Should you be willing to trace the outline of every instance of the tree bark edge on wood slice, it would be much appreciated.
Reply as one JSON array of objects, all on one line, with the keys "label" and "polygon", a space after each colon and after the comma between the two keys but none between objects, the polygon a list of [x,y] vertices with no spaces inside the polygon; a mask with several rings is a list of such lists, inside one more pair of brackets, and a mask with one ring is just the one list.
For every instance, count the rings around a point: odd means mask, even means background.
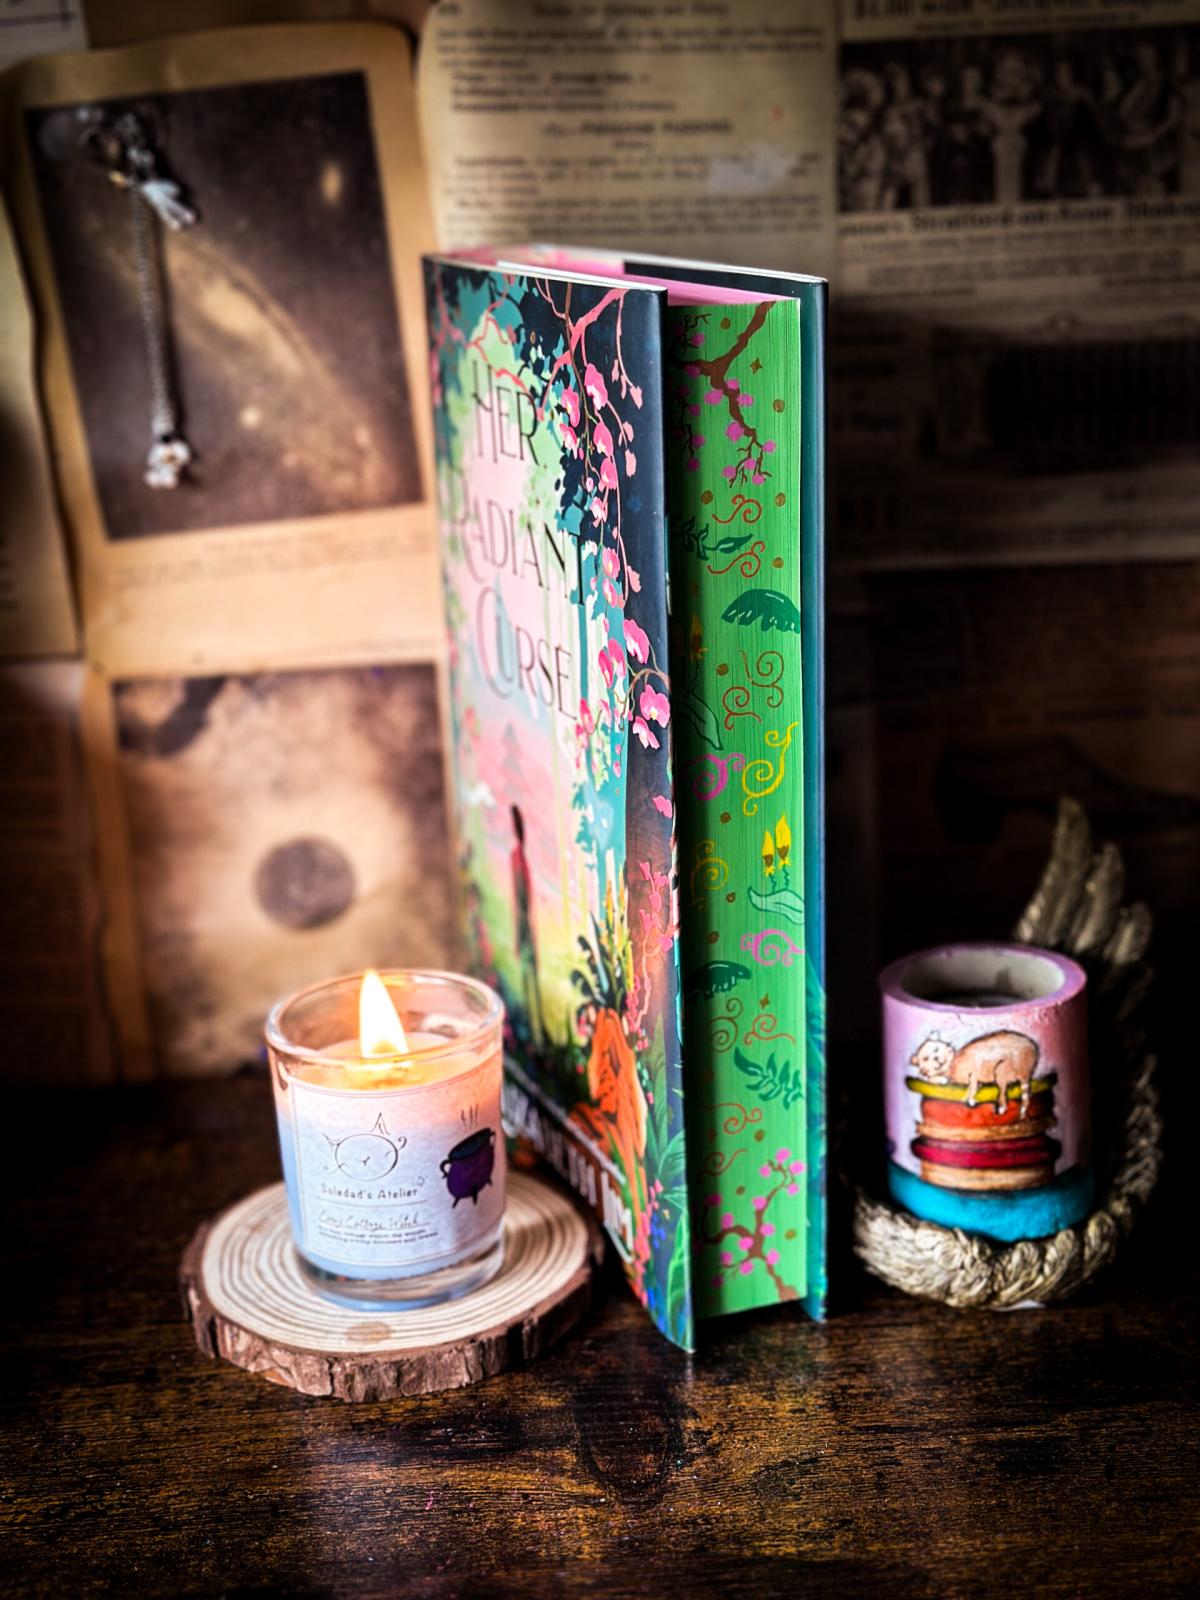
[{"label": "tree bark edge on wood slice", "polygon": [[[575,1327],[591,1306],[604,1242],[596,1222],[562,1190],[528,1174],[509,1172],[510,1201],[537,1188],[539,1204],[555,1212],[570,1232],[566,1260],[550,1282],[531,1275],[530,1302],[471,1328],[471,1314],[478,1316],[491,1284],[450,1304],[462,1311],[463,1328],[428,1344],[361,1350],[323,1350],[288,1342],[253,1324],[271,1319],[231,1314],[205,1278],[215,1267],[206,1250],[219,1227],[233,1239],[239,1226],[235,1215],[253,1206],[273,1208],[276,1197],[283,1212],[283,1228],[288,1228],[282,1184],[255,1192],[199,1226],[182,1257],[178,1274],[184,1309],[201,1352],[305,1394],[349,1401],[374,1401],[433,1393],[470,1385],[540,1357]],[[296,1303],[362,1328],[372,1314],[339,1309],[323,1301],[295,1271]],[[415,1312],[378,1312],[376,1320],[400,1323]],[[243,1236],[265,1234],[261,1224],[244,1229]],[[508,1263],[492,1284],[502,1284]],[[272,1222],[271,1233],[278,1235],[280,1223]]]}]

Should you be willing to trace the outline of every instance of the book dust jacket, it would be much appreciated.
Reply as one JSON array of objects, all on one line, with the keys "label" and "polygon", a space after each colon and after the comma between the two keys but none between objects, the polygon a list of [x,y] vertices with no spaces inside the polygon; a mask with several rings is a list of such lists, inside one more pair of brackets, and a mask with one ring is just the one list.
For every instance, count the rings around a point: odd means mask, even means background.
[{"label": "book dust jacket", "polygon": [[439,506],[450,652],[449,685],[462,885],[473,968],[502,994],[508,1014],[506,1116],[509,1126],[572,1182],[600,1215],[639,1298],[663,1333],[682,1346],[693,1345],[690,1238],[681,1069],[670,681],[668,670],[663,365],[665,295],[658,289],[432,259],[426,263]]}]

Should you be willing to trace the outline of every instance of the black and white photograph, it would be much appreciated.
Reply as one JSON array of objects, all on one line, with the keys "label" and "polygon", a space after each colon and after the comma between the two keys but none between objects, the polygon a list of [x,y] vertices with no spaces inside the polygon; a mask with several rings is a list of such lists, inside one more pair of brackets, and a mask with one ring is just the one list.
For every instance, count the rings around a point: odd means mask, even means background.
[{"label": "black and white photograph", "polygon": [[27,112],[29,140],[91,470],[108,540],[119,541],[411,504],[422,496],[402,340],[421,334],[400,328],[367,84],[358,71],[67,106]]},{"label": "black and white photograph", "polygon": [[1155,28],[852,43],[841,47],[837,146],[838,202],[842,214],[1121,196],[1200,194],[1200,52],[1196,29]]}]

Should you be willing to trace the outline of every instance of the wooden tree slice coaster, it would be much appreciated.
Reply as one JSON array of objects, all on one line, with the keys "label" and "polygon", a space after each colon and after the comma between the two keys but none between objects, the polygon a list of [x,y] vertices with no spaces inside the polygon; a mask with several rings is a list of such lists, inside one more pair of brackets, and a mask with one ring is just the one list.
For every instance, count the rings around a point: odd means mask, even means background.
[{"label": "wooden tree slice coaster", "polygon": [[503,1268],[489,1284],[460,1299],[430,1308],[379,1312],[346,1310],[323,1299],[302,1274],[294,1252],[283,1183],[260,1189],[199,1228],[182,1259],[179,1277],[187,1310],[200,1350],[306,1394],[361,1401],[428,1393],[471,1384],[541,1355],[577,1323],[590,1303],[594,1270],[603,1255],[599,1228],[565,1194],[529,1174],[509,1170]]}]

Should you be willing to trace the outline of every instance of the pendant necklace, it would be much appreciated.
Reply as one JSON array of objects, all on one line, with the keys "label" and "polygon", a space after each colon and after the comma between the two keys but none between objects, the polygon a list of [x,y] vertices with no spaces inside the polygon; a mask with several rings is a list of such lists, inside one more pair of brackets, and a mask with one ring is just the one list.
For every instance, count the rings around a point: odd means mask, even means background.
[{"label": "pendant necklace", "polygon": [[150,388],[150,443],[144,473],[145,484],[156,489],[174,489],[180,484],[194,455],[183,433],[181,412],[174,375],[164,285],[160,227],[179,232],[197,223],[197,212],[184,200],[181,185],[168,176],[140,118],[131,112],[92,126],[84,136],[84,145],[105,170],[110,180],[129,195],[138,299]]}]

